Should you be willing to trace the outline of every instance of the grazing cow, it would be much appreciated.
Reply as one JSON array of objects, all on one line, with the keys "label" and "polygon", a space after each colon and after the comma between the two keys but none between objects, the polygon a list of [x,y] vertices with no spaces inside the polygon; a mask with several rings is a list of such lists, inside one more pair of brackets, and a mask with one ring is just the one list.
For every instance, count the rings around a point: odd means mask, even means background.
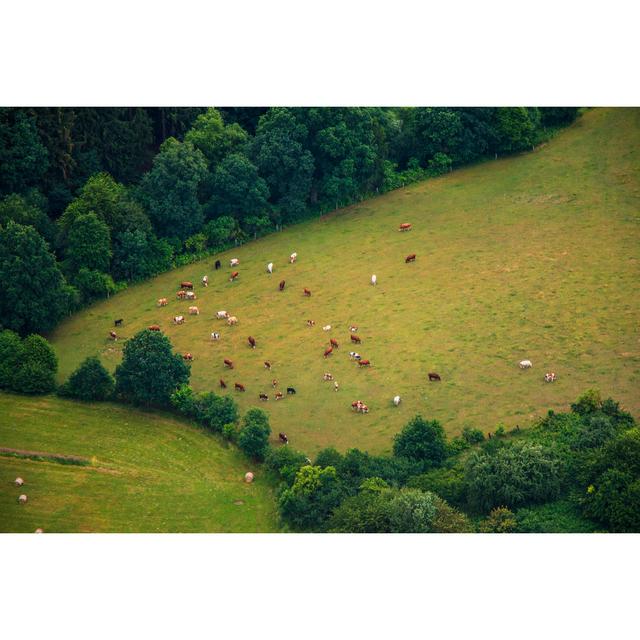
[{"label": "grazing cow", "polygon": [[196,300],[197,298],[196,294],[192,291],[187,291],[185,297],[185,299],[190,300]]},{"label": "grazing cow", "polygon": [[361,342],[361,338],[358,336],[354,334],[353,333],[350,337],[351,341],[354,343],[360,344]]},{"label": "grazing cow", "polygon": [[333,351],[333,347],[328,347],[324,352],[324,358],[326,358],[330,355],[331,355]]},{"label": "grazing cow", "polygon": [[351,325],[350,328],[350,332],[352,333],[356,333],[358,331],[358,327],[353,325]]},{"label": "grazing cow", "polygon": [[268,395],[264,393],[260,393],[259,396],[259,400],[264,401],[268,401]]},{"label": "grazing cow", "polygon": [[215,261],[215,265],[214,266],[215,270],[219,270],[221,267],[221,262],[219,259]]},{"label": "grazing cow", "polygon": [[160,307],[166,306],[168,305],[168,301],[167,298],[161,298],[157,300],[157,306]]},{"label": "grazing cow", "polygon": [[287,387],[286,391],[287,395],[295,395],[296,393],[296,392],[295,388],[291,387]]},{"label": "grazing cow", "polygon": [[229,326],[232,326],[237,324],[238,322],[238,318],[234,316],[231,316],[227,318],[227,322]]},{"label": "grazing cow", "polygon": [[232,369],[234,368],[233,362],[229,359],[226,359],[226,357],[223,361],[224,365],[229,368]]},{"label": "grazing cow", "polygon": [[230,267],[233,267],[239,265],[239,259],[235,258],[232,258],[230,261]]},{"label": "grazing cow", "polygon": [[401,399],[399,395],[396,395],[393,399],[393,403],[396,407],[400,405]]},{"label": "grazing cow", "polygon": [[296,262],[297,258],[297,252],[293,252],[290,256],[289,260],[290,264],[292,264]]},{"label": "grazing cow", "polygon": [[323,332],[324,331],[330,331],[332,327],[331,325],[326,325],[322,327]]},{"label": "grazing cow", "polygon": [[187,293],[183,290],[179,290],[176,295],[178,299],[182,299],[186,298]]},{"label": "grazing cow", "polygon": [[331,346],[335,348],[339,348],[339,344],[336,339],[331,338],[330,341]]},{"label": "grazing cow", "polygon": [[152,331],[156,331],[158,332],[161,330],[159,325],[150,325],[148,328],[148,330]]},{"label": "grazing cow", "polygon": [[431,381],[441,381],[441,376],[437,373],[433,372],[429,372],[428,375],[428,380]]},{"label": "grazing cow", "polygon": [[288,444],[288,438],[286,434],[281,432],[279,434],[279,440],[284,444]]},{"label": "grazing cow", "polygon": [[351,403],[351,406],[355,411],[359,411],[363,403],[359,400],[358,400]]},{"label": "grazing cow", "polygon": [[361,359],[361,355],[359,353],[355,352],[349,352],[349,355],[350,359],[355,360],[359,360]]},{"label": "grazing cow", "polygon": [[123,322],[123,318],[119,318],[121,319],[116,319],[114,322],[114,326],[116,327],[121,326]]},{"label": "grazing cow", "polygon": [[401,223],[399,227],[399,231],[407,231],[411,230],[412,226],[412,224],[410,223]]},{"label": "grazing cow", "polygon": [[553,372],[549,372],[544,374],[544,381],[550,383],[548,382],[553,382],[555,381],[557,377],[555,373]]},{"label": "grazing cow", "polygon": [[225,382],[223,379],[220,379],[219,382],[221,388],[226,389],[227,387],[226,383]]},{"label": "grazing cow", "polygon": [[532,363],[530,360],[526,359],[519,362],[519,367],[522,369],[527,369],[532,367]]},{"label": "grazing cow", "polygon": [[232,273],[229,281],[234,281],[239,276],[239,272],[237,271],[232,272]]},{"label": "grazing cow", "polygon": [[329,381],[333,380],[333,377],[331,373],[326,372],[325,374],[324,372],[323,379],[325,381]]},{"label": "grazing cow", "polygon": [[207,274],[202,277],[202,282],[203,286],[207,287],[209,282]]},{"label": "grazing cow", "polygon": [[369,412],[369,409],[367,405],[366,404],[362,404],[360,410],[363,414],[364,414]]},{"label": "grazing cow", "polygon": [[173,323],[177,325],[179,324],[183,324],[184,322],[184,316],[180,315],[179,316],[175,316],[173,319]]},{"label": "grazing cow", "polygon": [[242,384],[237,382],[235,383],[234,384],[234,389],[243,392],[245,392],[245,386]]},{"label": "grazing cow", "polygon": [[358,361],[358,365],[361,367],[368,366],[372,365],[368,359],[363,359]]},{"label": "grazing cow", "polygon": [[416,254],[409,254],[405,259],[405,263],[409,263],[415,261],[416,259]]},{"label": "grazing cow", "polygon": [[377,277],[374,273],[371,277],[371,283],[372,285],[376,285],[377,283]]},{"label": "grazing cow", "polygon": [[225,319],[229,318],[229,315],[227,311],[218,311],[216,314],[217,319]]},{"label": "grazing cow", "polygon": [[186,361],[193,361],[193,356],[191,353],[187,352],[188,353],[183,354],[183,359]]},{"label": "grazing cow", "polygon": [[211,340],[216,341],[220,339],[220,333],[218,332],[212,332],[211,335]]},{"label": "grazing cow", "polygon": [[196,306],[190,306],[188,309],[190,315],[199,315],[199,308]]},{"label": "grazing cow", "polygon": [[264,361],[264,368],[270,370],[271,370],[272,366],[272,363],[269,361]]},{"label": "grazing cow", "polygon": [[337,381],[334,381],[334,391],[336,391],[336,393],[339,389],[339,385]]},{"label": "grazing cow", "polygon": [[278,390],[275,394],[275,400],[279,400],[284,398],[283,393],[279,391]]},{"label": "grazing cow", "polygon": [[281,280],[279,284],[279,290],[282,291],[284,290],[285,286],[285,280]]},{"label": "grazing cow", "polygon": [[270,274],[274,273],[273,272],[273,263],[271,262],[267,264],[267,272]]},{"label": "grazing cow", "polygon": [[304,292],[304,296],[309,297],[311,296],[311,291],[309,289],[305,288],[304,287],[303,294]]},{"label": "grazing cow", "polygon": [[274,388],[278,385],[278,381],[277,379],[273,379],[272,382],[272,387]]},{"label": "grazing cow", "polygon": [[311,320],[307,320],[307,326],[311,327],[315,326],[315,321]]},{"label": "grazing cow", "polygon": [[110,331],[109,334],[111,339],[115,340],[113,341],[117,340],[117,336],[116,332],[112,331]]},{"label": "grazing cow", "polygon": [[249,336],[248,339],[249,345],[250,343],[251,348],[255,349],[256,347],[256,340],[251,336]]},{"label": "grazing cow", "polygon": [[181,282],[180,286],[182,290],[183,289],[193,290],[194,287],[192,282],[188,281],[183,281],[185,282]]}]

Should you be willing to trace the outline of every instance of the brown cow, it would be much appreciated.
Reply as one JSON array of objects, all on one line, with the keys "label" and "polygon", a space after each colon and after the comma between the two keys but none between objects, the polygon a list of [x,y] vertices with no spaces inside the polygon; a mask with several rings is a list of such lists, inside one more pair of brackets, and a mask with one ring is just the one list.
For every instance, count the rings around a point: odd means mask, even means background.
[{"label": "brown cow", "polygon": [[234,281],[239,275],[239,272],[237,271],[233,271],[230,278],[230,281]]},{"label": "brown cow", "polygon": [[361,338],[355,334],[351,334],[350,338],[352,342],[360,344],[361,342]]},{"label": "brown cow", "polygon": [[282,392],[278,391],[275,394],[275,400],[278,400],[283,399],[284,396]]},{"label": "brown cow", "polygon": [[245,391],[245,386],[242,384],[237,382],[233,384],[236,391],[237,390],[243,392]]},{"label": "brown cow", "polygon": [[190,315],[199,315],[199,308],[196,306],[190,306],[188,310]]},{"label": "brown cow", "polygon": [[233,369],[234,366],[232,361],[230,359],[226,359],[226,357],[223,361],[225,366],[229,367],[227,368]]},{"label": "brown cow", "polygon": [[255,349],[256,347],[256,339],[251,336],[249,336],[248,339],[249,345],[250,343],[251,348]]},{"label": "brown cow", "polygon": [[186,361],[193,361],[193,355],[190,353],[188,352],[183,355],[183,359]]},{"label": "brown cow", "polygon": [[307,320],[307,326],[311,327],[315,326],[315,321],[311,320]]},{"label": "brown cow", "polygon": [[115,331],[110,331],[109,334],[111,339],[115,340],[113,341],[117,340],[117,335]]},{"label": "brown cow", "polygon": [[401,223],[399,227],[399,231],[406,231],[411,230],[412,226],[412,224],[410,223]]},{"label": "brown cow", "polygon": [[277,379],[273,379],[272,382],[272,387],[274,388],[278,385],[278,381]]},{"label": "brown cow", "polygon": [[159,325],[157,325],[153,324],[155,325],[150,325],[147,329],[151,331],[155,331],[159,332],[161,330]]},{"label": "brown cow", "polygon": [[311,291],[309,289],[305,288],[304,287],[303,294],[304,292],[304,296],[309,297],[311,296]]},{"label": "brown cow", "polygon": [[188,281],[185,281],[180,284],[181,289],[186,289],[193,290],[194,287],[192,282]]},{"label": "brown cow", "polygon": [[434,372],[430,372],[429,374],[428,372],[428,377],[429,381],[441,381],[441,377],[439,374]]},{"label": "brown cow", "polygon": [[416,254],[409,254],[405,259],[405,263],[409,263],[415,261],[416,259]]},{"label": "brown cow", "polygon": [[286,434],[282,432],[280,432],[279,435],[279,440],[284,444],[288,444],[288,438]]},{"label": "brown cow", "polygon": [[284,290],[285,286],[285,280],[282,280],[279,284],[279,290],[282,291]]},{"label": "brown cow", "polygon": [[228,387],[223,379],[220,379],[219,382],[220,386],[222,389],[226,389]]},{"label": "brown cow", "polygon": [[179,290],[176,295],[178,299],[185,299],[187,294],[186,291],[182,290]]},{"label": "brown cow", "polygon": [[338,348],[339,346],[338,341],[332,338],[331,337],[330,342],[331,346],[335,348]]},{"label": "brown cow", "polygon": [[264,366],[266,369],[271,370],[272,364],[270,361],[264,361]]},{"label": "brown cow", "polygon": [[361,367],[366,366],[370,366],[371,362],[367,359],[363,359],[358,361],[358,365]]},{"label": "brown cow", "polygon": [[324,352],[324,357],[327,358],[333,351],[333,347],[328,347]]}]

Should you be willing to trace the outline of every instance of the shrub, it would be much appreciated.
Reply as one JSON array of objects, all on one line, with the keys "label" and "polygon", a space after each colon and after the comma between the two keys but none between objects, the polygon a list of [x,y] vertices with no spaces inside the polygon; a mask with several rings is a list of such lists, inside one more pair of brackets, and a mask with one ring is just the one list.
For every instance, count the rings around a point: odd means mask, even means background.
[{"label": "shrub", "polygon": [[319,452],[315,461],[315,465],[320,467],[333,466],[337,469],[342,463],[344,456],[337,451],[334,447],[327,447]]},{"label": "shrub", "polygon": [[463,507],[466,502],[466,488],[464,475],[464,471],[458,466],[448,468],[433,469],[409,479],[407,486],[425,491],[431,491],[444,499],[449,503],[458,507]]},{"label": "shrub", "polygon": [[0,333],[0,388],[9,389],[14,389],[14,381],[18,370],[23,360],[23,347],[21,338],[18,334],[10,330],[5,330]]},{"label": "shrub", "polygon": [[33,394],[43,394],[52,391],[55,387],[55,376],[58,366],[57,357],[46,339],[36,334],[31,334],[22,342],[22,360],[15,374],[12,384],[12,390],[22,393]]},{"label": "shrub", "polygon": [[482,533],[510,533],[515,531],[517,526],[517,521],[513,512],[505,507],[499,507],[493,509],[487,518],[482,521],[479,526],[479,531]]},{"label": "shrub", "polygon": [[597,530],[597,525],[581,515],[578,507],[567,500],[560,500],[555,502],[519,509],[516,513],[517,523],[517,531],[523,533],[589,533]]},{"label": "shrub", "polygon": [[271,430],[269,423],[268,417],[265,412],[259,409],[251,409],[244,415],[243,424],[238,436],[238,445],[243,452],[248,456],[257,460],[263,460],[267,453],[269,444],[268,441]]},{"label": "shrub", "polygon": [[67,382],[57,391],[61,395],[87,401],[96,401],[105,400],[111,397],[115,386],[115,382],[113,378],[101,363],[96,356],[86,358],[82,364],[73,372]]},{"label": "shrub", "polygon": [[465,533],[472,532],[473,528],[467,516],[455,508],[451,506],[444,500],[440,496],[434,496],[436,512],[432,522],[432,531],[435,533]]},{"label": "shrub", "polygon": [[448,453],[445,432],[437,420],[427,421],[418,415],[406,425],[400,433],[395,436],[393,448],[393,455],[423,462],[428,467],[436,467],[441,465]]},{"label": "shrub", "polygon": [[467,427],[463,429],[462,436],[465,441],[469,444],[473,445],[484,441],[484,434],[481,430],[476,428]]},{"label": "shrub", "polygon": [[233,442],[237,441],[238,431],[235,423],[228,423],[222,426],[222,434],[224,439],[228,442]]},{"label": "shrub", "polygon": [[270,448],[265,458],[265,464],[267,468],[276,473],[290,486],[294,483],[297,472],[308,463],[305,455],[289,446],[281,446],[283,447]]}]

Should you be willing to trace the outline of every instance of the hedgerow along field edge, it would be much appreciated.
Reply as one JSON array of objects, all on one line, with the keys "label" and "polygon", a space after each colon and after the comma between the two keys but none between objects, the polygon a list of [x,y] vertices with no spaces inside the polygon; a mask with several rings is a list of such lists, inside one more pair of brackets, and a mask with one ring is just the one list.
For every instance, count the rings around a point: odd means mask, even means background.
[{"label": "hedgerow along field edge", "polygon": [[[269,412],[274,433],[286,432],[292,445],[310,454],[330,444],[342,450],[355,446],[376,453],[389,451],[393,436],[416,412],[440,420],[452,436],[468,425],[492,432],[497,423],[524,426],[549,408],[562,410],[586,389],[594,386],[617,398],[635,415],[640,408],[640,356],[638,320],[639,173],[640,111],[636,109],[594,109],[533,153],[487,162],[380,196],[138,284],[65,320],[50,337],[60,359],[59,381],[66,379],[85,357],[97,353],[108,368],[114,371],[127,338],[151,324],[158,323],[180,353],[193,353],[191,384],[196,389],[233,394],[243,411],[257,405]],[[182,280],[194,281],[197,302],[178,301],[175,295]],[[277,378],[279,390],[294,386],[298,393],[275,403],[271,380]],[[347,355],[353,349],[371,361],[373,367],[360,369]],[[225,309],[240,320],[234,328],[215,318],[216,311]],[[358,398],[370,407],[369,415],[354,414],[349,405]],[[230,283],[229,258],[240,258],[238,280]],[[115,318],[125,318],[115,343],[108,339]],[[356,325],[363,344],[351,347],[349,325]],[[322,357],[331,337],[341,344],[328,359]],[[545,385],[542,375],[549,370],[558,374],[557,382]],[[322,381],[323,372],[331,372],[341,389]],[[534,369],[520,371],[518,361],[531,358]],[[438,371],[443,381],[428,383],[427,372]],[[173,315],[186,315],[185,325],[173,326]],[[235,380],[246,385],[246,393],[233,392]],[[399,223],[412,222],[412,231],[398,232]],[[201,315],[189,316],[186,309],[196,303]],[[168,297],[168,307],[156,308],[157,298]],[[233,359],[234,371],[225,370],[223,358]],[[405,265],[404,257],[416,252],[417,262]],[[287,264],[293,250],[299,255],[296,265]],[[266,263],[275,262],[274,275],[266,274]],[[213,330],[221,331],[221,341],[209,339]],[[210,277],[208,289],[199,283],[205,273]],[[248,335],[257,339],[257,349],[249,348]],[[398,393],[403,401],[395,408],[391,399]],[[260,392],[270,395],[267,403],[257,400]],[[220,377],[228,383],[227,391],[218,388]],[[263,368],[265,359],[274,363],[271,372]],[[221,271],[212,269],[216,258],[222,261]],[[277,290],[281,279],[287,281],[284,292]],[[303,297],[304,286],[312,290],[311,298]],[[375,272],[379,284],[369,284]]]},{"label": "hedgerow along field edge", "polygon": [[[0,446],[88,458],[90,465],[79,466],[0,455],[0,532],[32,532],[39,527],[48,532],[271,532],[278,530],[274,484],[268,475],[257,469],[234,447],[226,448],[219,439],[184,421],[159,412],[145,412],[109,403],[99,404],[75,402],[50,396],[31,398],[0,393]],[[244,482],[244,473],[251,469],[257,477],[251,485]],[[13,480],[20,476],[26,481],[22,488],[14,487]],[[29,498],[25,505],[18,504],[18,496],[23,493]]]}]

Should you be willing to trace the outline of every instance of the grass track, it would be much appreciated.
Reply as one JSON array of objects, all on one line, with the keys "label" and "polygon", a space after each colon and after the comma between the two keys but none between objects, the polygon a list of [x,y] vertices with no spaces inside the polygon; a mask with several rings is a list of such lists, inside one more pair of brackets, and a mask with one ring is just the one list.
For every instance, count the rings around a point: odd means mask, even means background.
[{"label": "grass track", "polygon": [[[260,405],[269,411],[274,432],[286,431],[292,444],[310,454],[329,444],[344,450],[352,445],[375,452],[389,451],[393,436],[416,411],[440,420],[451,434],[468,425],[491,431],[498,422],[524,425],[549,408],[561,410],[587,388],[595,386],[618,399],[635,414],[640,412],[640,341],[638,296],[640,231],[640,109],[594,109],[534,153],[488,162],[402,189],[285,230],[221,255],[224,269],[213,272],[214,257],[135,286],[68,319],[50,336],[60,359],[61,381],[87,356],[97,353],[112,371],[119,362],[124,339],[152,323],[160,324],[178,351],[193,352],[192,385],[197,389],[217,389],[219,378],[245,383],[247,394],[235,394],[243,410],[258,405],[258,392],[272,393],[270,379],[297,387],[297,397]],[[197,281],[207,272],[209,288],[196,287],[201,315],[176,328],[169,321],[189,305],[173,299],[181,279]],[[358,324],[364,343],[356,349],[373,363],[371,370],[359,370],[348,360],[350,323]],[[239,325],[230,329],[212,317],[222,308],[239,317]],[[126,318],[117,344],[106,340],[114,318]],[[368,416],[354,415],[348,407],[353,399],[363,399],[372,410]],[[240,257],[239,281],[229,283],[228,258]],[[342,345],[327,361],[321,356],[330,336]],[[329,370],[342,386],[337,394],[321,378]],[[522,373],[516,365],[521,358],[531,358],[535,368]],[[545,371],[556,371],[559,381],[548,386],[541,381]],[[397,233],[398,224],[409,220],[415,227],[410,233]],[[426,383],[427,371],[440,372],[442,383]],[[223,333],[220,343],[210,343],[209,334],[215,327]],[[223,370],[222,358],[233,358],[236,371]],[[157,297],[170,297],[168,308],[156,309]],[[415,264],[404,265],[405,254],[418,253]],[[288,266],[287,257],[295,249],[300,262]],[[253,352],[245,340],[251,334],[259,341]],[[275,362],[272,374],[262,368],[265,358]],[[396,393],[404,399],[397,410],[390,401]],[[268,261],[276,263],[273,277],[264,272]],[[372,272],[379,276],[376,288],[368,284]],[[278,293],[277,283],[285,278],[287,290]],[[311,288],[312,298],[303,298],[302,287]],[[305,325],[307,317],[317,321],[313,330]],[[329,334],[320,329],[325,323],[335,327]]]},{"label": "grass track", "polygon": [[[275,498],[271,482],[258,471],[254,484],[243,483],[243,475],[250,465],[235,448],[225,448],[220,441],[197,428],[163,414],[142,412],[115,405],[81,404],[52,397],[26,398],[0,393],[0,446],[82,456],[92,460],[92,466],[73,466],[0,455],[0,532],[31,532],[40,526],[47,532],[268,532],[277,530]],[[16,499],[21,492],[28,495],[28,503],[20,506]],[[20,490],[12,483],[18,475],[27,482]]]}]

